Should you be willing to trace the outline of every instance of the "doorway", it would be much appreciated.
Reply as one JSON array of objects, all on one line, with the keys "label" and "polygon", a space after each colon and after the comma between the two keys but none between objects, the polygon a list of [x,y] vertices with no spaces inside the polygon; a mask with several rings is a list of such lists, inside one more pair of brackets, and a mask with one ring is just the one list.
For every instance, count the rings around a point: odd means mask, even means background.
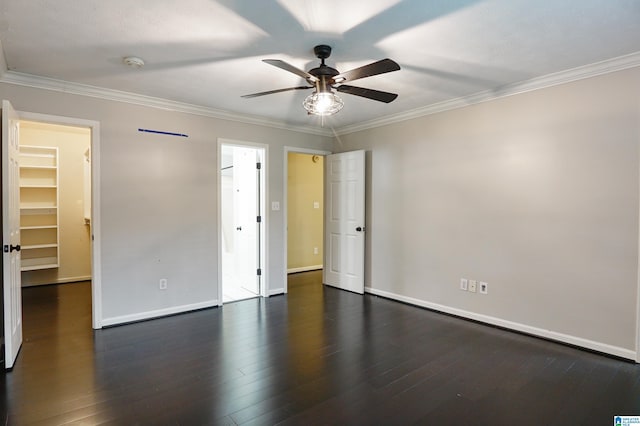
[{"label": "doorway", "polygon": [[[3,307],[5,323],[5,368],[11,368],[22,343],[21,280],[21,244],[28,246],[25,250],[25,266],[47,268],[59,262],[57,250],[57,225],[58,206],[57,193],[58,179],[56,175],[57,163],[56,153],[36,148],[27,153],[31,164],[27,161],[21,161],[20,144],[20,125],[25,122],[66,126],[87,129],[90,136],[90,148],[85,154],[91,165],[87,177],[91,193],[88,197],[91,226],[89,231],[90,245],[90,275],[92,328],[97,329],[102,327],[102,315],[99,242],[100,236],[99,133],[99,123],[95,121],[27,112],[16,112],[8,101],[2,101],[3,127],[3,163],[13,158],[16,165],[15,179],[3,179],[3,230],[15,229],[17,248],[10,263],[17,265],[17,273],[8,277],[7,271],[3,271],[4,291]],[[20,205],[22,186],[33,193],[24,195],[25,205]],[[27,181],[21,184],[21,162],[25,165]],[[31,232],[37,235],[26,236],[24,242],[20,241],[21,228],[27,234]],[[10,145],[15,147],[10,155],[5,152],[5,148]],[[28,218],[22,223],[23,209]],[[46,195],[43,202],[38,201],[40,195]],[[15,191],[17,196],[8,197]],[[8,255],[2,262],[7,263]],[[39,230],[44,232],[38,236]],[[84,180],[84,174],[79,179]],[[8,253],[14,250],[4,250]],[[11,324],[11,330],[7,324]]]},{"label": "doorway", "polygon": [[83,194],[91,199],[88,204],[89,212],[85,211],[83,205],[83,215],[87,214],[90,220],[91,260],[91,293],[92,329],[102,329],[101,255],[100,246],[101,237],[100,192],[100,122],[84,119],[21,111],[19,115],[20,121],[27,121],[36,123],[47,124],[89,129],[90,135],[90,146],[89,151],[84,159],[88,159],[90,166],[87,171],[83,169],[83,182],[89,181],[90,194]]},{"label": "doorway", "polygon": [[19,147],[20,151],[20,215],[22,287],[91,281],[91,132],[89,128],[21,120],[20,125]]},{"label": "doorway", "polygon": [[220,282],[220,304],[257,297],[265,294],[265,288],[263,268],[264,262],[264,199],[265,148],[258,146],[227,142],[220,142],[220,189],[220,263],[221,267]]},{"label": "doorway", "polygon": [[330,152],[285,147],[285,179],[286,221],[285,256],[286,268],[285,293],[289,288],[289,276],[312,271],[322,271],[324,263],[324,157]]}]

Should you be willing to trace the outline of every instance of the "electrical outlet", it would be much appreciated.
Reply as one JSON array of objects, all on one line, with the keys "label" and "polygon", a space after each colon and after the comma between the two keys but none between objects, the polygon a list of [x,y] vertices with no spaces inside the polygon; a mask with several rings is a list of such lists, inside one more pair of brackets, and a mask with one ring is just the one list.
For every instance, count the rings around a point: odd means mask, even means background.
[{"label": "electrical outlet", "polygon": [[162,290],[166,290],[167,288],[168,282],[167,284],[167,279],[160,279],[159,282],[159,289]]},{"label": "electrical outlet", "polygon": [[464,278],[461,278],[460,281],[460,290],[465,291],[469,290],[468,289],[468,280]]},{"label": "electrical outlet", "polygon": [[479,285],[480,287],[479,292],[482,294],[488,294],[488,283],[486,282],[480,282]]},{"label": "electrical outlet", "polygon": [[314,247],[313,252],[314,255],[317,255],[319,252],[318,247]]},{"label": "electrical outlet", "polygon": [[468,291],[472,292],[476,292],[477,286],[477,281],[475,280],[469,280],[468,285]]}]

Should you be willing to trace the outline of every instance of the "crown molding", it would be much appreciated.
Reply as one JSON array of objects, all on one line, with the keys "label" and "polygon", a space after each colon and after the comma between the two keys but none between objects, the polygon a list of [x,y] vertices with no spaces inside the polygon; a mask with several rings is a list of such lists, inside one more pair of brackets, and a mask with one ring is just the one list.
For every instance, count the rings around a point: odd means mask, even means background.
[{"label": "crown molding", "polygon": [[262,126],[322,136],[333,136],[333,132],[327,129],[308,126],[297,126],[256,116],[239,114],[207,107],[159,98],[122,91],[75,83],[13,71],[6,71],[2,73],[0,68],[0,82],[5,83],[65,93],[91,97],[178,112]]},{"label": "crown molding", "polygon": [[640,66],[640,51],[634,53],[587,65],[538,77],[528,80],[502,86],[495,89],[483,91],[471,95],[437,103],[400,113],[352,125],[344,126],[334,130],[337,136],[339,136],[383,126],[442,112],[464,107],[501,98],[580,80]]},{"label": "crown molding", "polygon": [[132,93],[32,75],[8,70],[0,41],[0,82],[115,101],[173,111],[286,130],[329,137],[335,137],[417,118],[523,93],[593,77],[640,66],[640,51],[630,54],[591,64],[507,85],[466,96],[433,104],[407,111],[364,122],[332,129],[320,128],[309,126],[297,126],[256,116],[246,115],[185,103]]}]

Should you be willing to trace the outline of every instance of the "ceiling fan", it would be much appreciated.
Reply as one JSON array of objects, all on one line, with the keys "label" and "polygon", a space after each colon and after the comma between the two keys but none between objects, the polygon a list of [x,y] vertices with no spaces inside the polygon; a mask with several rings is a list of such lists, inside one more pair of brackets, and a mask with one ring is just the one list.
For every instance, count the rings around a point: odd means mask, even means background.
[{"label": "ceiling fan", "polygon": [[314,47],[314,53],[321,61],[321,65],[306,72],[284,61],[276,59],[264,59],[263,62],[285,70],[304,78],[308,82],[309,86],[300,86],[255,93],[241,96],[245,98],[252,98],[286,91],[297,90],[316,89],[313,93],[306,98],[303,105],[309,114],[320,115],[330,115],[339,111],[344,105],[342,100],[333,92],[336,91],[366,98],[386,103],[390,103],[397,98],[397,94],[349,85],[343,83],[367,77],[400,70],[400,66],[394,61],[390,59],[385,59],[341,73],[336,69],[326,65],[325,60],[331,55],[331,47],[327,45],[319,45]]}]

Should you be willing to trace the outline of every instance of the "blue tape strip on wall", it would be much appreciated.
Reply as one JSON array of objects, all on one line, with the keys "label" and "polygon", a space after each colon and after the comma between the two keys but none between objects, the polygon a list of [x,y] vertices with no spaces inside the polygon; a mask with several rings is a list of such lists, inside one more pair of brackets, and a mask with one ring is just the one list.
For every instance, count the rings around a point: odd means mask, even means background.
[{"label": "blue tape strip on wall", "polygon": [[151,133],[158,134],[173,136],[183,137],[187,138],[188,136],[189,135],[178,133],[161,131],[148,129],[139,128],[138,131],[141,132]]}]

